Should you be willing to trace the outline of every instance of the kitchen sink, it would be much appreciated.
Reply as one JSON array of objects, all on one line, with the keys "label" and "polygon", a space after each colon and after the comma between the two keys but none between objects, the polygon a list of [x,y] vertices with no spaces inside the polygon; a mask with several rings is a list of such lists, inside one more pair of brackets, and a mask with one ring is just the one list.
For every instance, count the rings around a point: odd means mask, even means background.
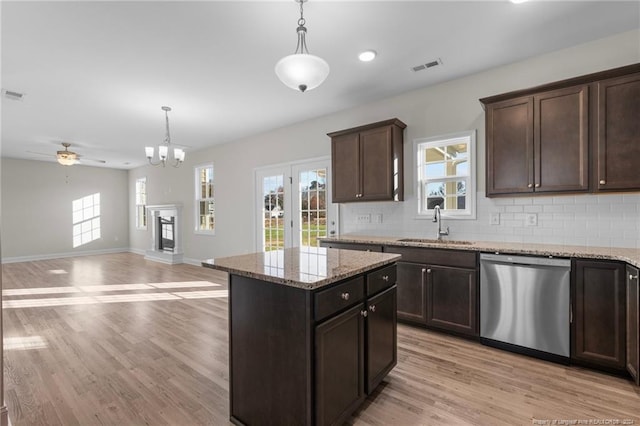
[{"label": "kitchen sink", "polygon": [[440,244],[464,245],[470,245],[474,243],[470,241],[454,240],[441,240],[433,239],[411,238],[405,238],[403,239],[399,239],[398,242],[412,242],[417,243]]}]

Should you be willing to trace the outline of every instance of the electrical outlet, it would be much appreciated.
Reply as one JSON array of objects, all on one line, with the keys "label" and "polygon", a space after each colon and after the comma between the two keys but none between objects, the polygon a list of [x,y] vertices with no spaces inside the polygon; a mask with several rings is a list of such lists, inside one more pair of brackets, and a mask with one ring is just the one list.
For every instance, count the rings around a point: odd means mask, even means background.
[{"label": "electrical outlet", "polygon": [[499,225],[500,223],[500,213],[496,212],[490,214],[490,224],[493,225]]},{"label": "electrical outlet", "polygon": [[356,223],[359,224],[371,223],[371,214],[361,214],[356,216]]},{"label": "electrical outlet", "polygon": [[381,224],[383,220],[382,219],[382,215],[381,213],[377,213],[372,215],[372,223]]},{"label": "electrical outlet", "polygon": [[535,213],[527,213],[526,215],[525,226],[536,226],[538,225],[537,214]]}]

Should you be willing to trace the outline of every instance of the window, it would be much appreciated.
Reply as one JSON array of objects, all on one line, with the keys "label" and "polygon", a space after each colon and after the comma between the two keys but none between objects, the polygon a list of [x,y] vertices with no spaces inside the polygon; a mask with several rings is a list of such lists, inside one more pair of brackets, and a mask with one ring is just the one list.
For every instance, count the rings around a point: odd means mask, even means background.
[{"label": "window", "polygon": [[417,175],[419,206],[419,215],[432,215],[435,206],[440,206],[442,216],[475,219],[475,131],[415,140],[414,144],[417,161]]},{"label": "window", "polygon": [[136,229],[147,229],[146,204],[146,177],[136,179],[136,188],[135,186],[136,194]]},{"label": "window", "polygon": [[196,205],[196,222],[195,231],[199,233],[213,233],[215,228],[215,213],[214,190],[214,174],[213,163],[206,165],[195,167]]},{"label": "window", "polygon": [[98,239],[101,237],[100,224],[100,193],[96,193],[79,199],[73,200],[72,205],[73,229],[73,248],[77,247]]}]

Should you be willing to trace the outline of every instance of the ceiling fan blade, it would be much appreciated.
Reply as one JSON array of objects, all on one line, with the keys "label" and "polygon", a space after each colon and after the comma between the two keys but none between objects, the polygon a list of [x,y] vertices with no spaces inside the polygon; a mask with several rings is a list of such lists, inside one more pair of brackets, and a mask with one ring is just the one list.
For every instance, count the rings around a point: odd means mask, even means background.
[{"label": "ceiling fan blade", "polygon": [[33,154],[46,156],[55,157],[55,154],[47,153],[38,152],[32,151],[25,151],[28,153]]},{"label": "ceiling fan blade", "polygon": [[101,159],[95,159],[86,157],[82,155],[77,155],[77,158],[82,161],[90,161],[99,163],[104,164],[106,163],[106,161]]}]

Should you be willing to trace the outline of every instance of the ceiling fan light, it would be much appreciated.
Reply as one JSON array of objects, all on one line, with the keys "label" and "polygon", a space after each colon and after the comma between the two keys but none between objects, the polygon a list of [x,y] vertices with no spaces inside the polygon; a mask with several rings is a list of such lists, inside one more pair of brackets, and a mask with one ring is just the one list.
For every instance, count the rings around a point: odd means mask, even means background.
[{"label": "ceiling fan light", "polygon": [[64,154],[58,153],[56,157],[59,164],[63,165],[68,166],[74,165],[76,162],[76,158],[75,154],[73,155]]},{"label": "ceiling fan light", "polygon": [[328,63],[320,57],[314,55],[303,53],[296,53],[283,58],[275,65],[275,72],[282,83],[291,88],[303,92],[317,88],[327,77],[330,70]]}]

